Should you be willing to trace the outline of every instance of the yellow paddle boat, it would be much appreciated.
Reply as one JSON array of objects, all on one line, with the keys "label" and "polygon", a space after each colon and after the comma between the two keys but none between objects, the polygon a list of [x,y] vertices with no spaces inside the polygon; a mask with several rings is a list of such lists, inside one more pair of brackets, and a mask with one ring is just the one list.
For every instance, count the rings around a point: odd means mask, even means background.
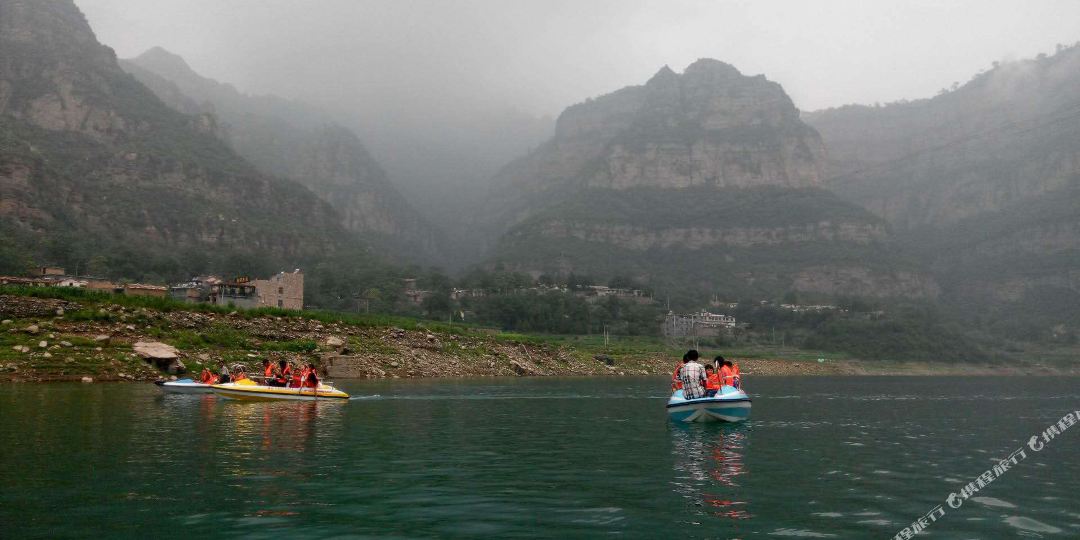
[{"label": "yellow paddle boat", "polygon": [[222,384],[216,384],[211,387],[214,393],[224,398],[242,400],[328,400],[341,401],[349,399],[349,395],[329,385],[319,384],[317,388],[306,387],[300,388],[276,387],[259,385],[249,379],[243,379],[239,381]]}]

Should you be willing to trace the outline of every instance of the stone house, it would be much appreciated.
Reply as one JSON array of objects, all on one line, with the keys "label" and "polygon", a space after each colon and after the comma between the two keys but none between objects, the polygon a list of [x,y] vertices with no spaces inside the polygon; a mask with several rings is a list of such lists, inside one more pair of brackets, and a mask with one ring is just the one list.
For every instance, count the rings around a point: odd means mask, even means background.
[{"label": "stone house", "polygon": [[259,307],[272,307],[295,310],[303,310],[304,294],[304,273],[297,269],[292,272],[281,272],[267,279],[259,279],[252,282],[257,291]]}]

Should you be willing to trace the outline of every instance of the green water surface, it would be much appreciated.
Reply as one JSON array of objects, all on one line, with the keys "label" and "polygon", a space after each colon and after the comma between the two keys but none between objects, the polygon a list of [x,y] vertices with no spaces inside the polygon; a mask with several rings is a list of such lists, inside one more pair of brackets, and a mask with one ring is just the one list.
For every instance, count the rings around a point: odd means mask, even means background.
[{"label": "green water surface", "polygon": [[[667,382],[659,378],[506,379],[342,382],[338,385],[358,398],[346,403],[230,402],[207,395],[164,395],[150,384],[57,384],[0,386],[0,535],[4,538],[80,538],[91,537],[189,538],[889,538],[1068,412],[1080,409],[1080,378],[960,378],[848,377],[844,378],[751,378],[747,385],[754,399],[751,421],[742,425],[674,425],[664,412]],[[931,527],[921,538],[1080,538],[1080,428],[1067,431]]]}]

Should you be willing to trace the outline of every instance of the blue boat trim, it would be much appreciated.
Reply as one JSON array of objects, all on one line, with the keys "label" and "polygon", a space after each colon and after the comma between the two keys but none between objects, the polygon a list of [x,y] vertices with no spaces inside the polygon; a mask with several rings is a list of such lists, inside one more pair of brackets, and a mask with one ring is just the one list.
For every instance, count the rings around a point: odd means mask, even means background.
[{"label": "blue boat trim", "polygon": [[741,422],[749,419],[751,408],[751,400],[744,390],[725,385],[716,396],[704,396],[688,400],[683,397],[682,389],[674,391],[666,406],[667,413],[672,420],[679,422]]},{"label": "blue boat trim", "polygon": [[729,399],[705,398],[699,398],[691,400],[683,400],[682,402],[674,403],[668,403],[665,408],[677,407],[705,403],[715,403],[720,404],[744,402],[753,402],[749,397],[745,398]]}]

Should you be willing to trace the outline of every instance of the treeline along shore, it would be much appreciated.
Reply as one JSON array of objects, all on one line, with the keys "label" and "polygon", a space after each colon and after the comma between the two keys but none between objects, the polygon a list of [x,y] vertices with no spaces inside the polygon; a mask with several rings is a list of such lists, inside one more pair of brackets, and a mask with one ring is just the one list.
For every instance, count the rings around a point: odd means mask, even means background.
[{"label": "treeline along shore", "polygon": [[[263,359],[314,363],[330,378],[400,378],[516,376],[618,376],[670,374],[683,346],[655,339],[603,338],[592,336],[549,336],[506,333],[490,329],[403,318],[314,311],[291,311],[268,308],[243,310],[222,306],[186,304],[163,298],[117,296],[72,289],[0,287],[0,381],[147,381],[199,373],[204,367],[216,371],[223,362],[234,369],[239,363],[256,373]],[[1034,365],[885,362],[863,362],[853,358],[824,358],[816,351],[757,350],[703,350],[707,358],[720,353],[739,362],[747,376],[791,375],[1059,373],[1063,370]]]}]

